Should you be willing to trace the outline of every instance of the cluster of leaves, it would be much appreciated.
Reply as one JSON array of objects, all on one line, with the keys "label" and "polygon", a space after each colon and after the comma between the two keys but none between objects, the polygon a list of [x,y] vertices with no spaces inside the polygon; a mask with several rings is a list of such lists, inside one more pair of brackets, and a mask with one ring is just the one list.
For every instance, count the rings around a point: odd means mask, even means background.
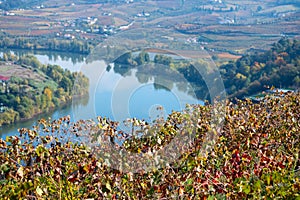
[{"label": "cluster of leaves", "polygon": [[[215,142],[210,151],[202,151],[206,139],[206,132],[213,130],[212,123],[213,118],[212,111],[218,108],[219,104],[202,106],[201,105],[189,106],[184,112],[174,112],[164,121],[151,125],[135,119],[129,120],[132,130],[131,137],[127,137],[118,127],[118,123],[99,117],[97,122],[90,120],[86,121],[70,122],[70,118],[66,117],[50,122],[42,119],[32,130],[26,129],[20,129],[20,137],[12,136],[0,141],[0,199],[24,198],[79,199],[89,198],[100,199],[175,199],[217,199],[221,198],[240,199],[256,198],[261,199],[272,199],[276,198],[291,199],[299,199],[300,185],[299,175],[300,165],[299,157],[300,153],[300,97],[299,93],[279,98],[274,96],[266,97],[264,101],[259,104],[254,104],[249,101],[239,101],[235,104],[226,102],[226,114],[223,122],[223,126],[215,130]],[[176,162],[151,170],[140,170],[134,173],[110,167],[106,159],[115,155],[109,153],[109,148],[121,149],[142,154],[153,154],[173,140],[178,133],[183,137],[195,132],[195,137],[186,148],[178,147],[180,155]],[[81,143],[86,135],[97,136],[96,140],[103,140],[108,139],[108,143],[102,142],[100,149],[107,148],[108,154],[97,156],[98,146],[87,146]],[[118,143],[119,137],[123,138],[123,146]],[[121,163],[126,164],[127,160],[119,160]]]},{"label": "cluster of leaves", "polygon": [[53,108],[64,104],[70,101],[73,96],[81,96],[88,93],[89,80],[80,72],[75,72],[71,73],[69,70],[65,70],[56,65],[44,65],[39,62],[35,56],[25,56],[18,59],[17,63],[25,68],[32,70],[33,73],[38,73],[40,77],[44,77],[44,80],[27,79],[22,77],[11,77],[9,81],[4,93],[0,94],[0,102],[6,107],[6,111],[0,114],[0,126],[3,124],[9,124],[21,119],[28,119],[38,113],[45,112]]},{"label": "cluster of leaves", "polygon": [[300,86],[300,59],[299,55],[300,45],[300,41],[284,38],[281,39],[281,40],[274,44],[271,49],[263,53],[258,53],[251,55],[246,55],[234,62],[229,63],[220,67],[225,86],[229,94],[240,98],[260,92],[264,90],[266,86],[270,86],[292,88]]}]

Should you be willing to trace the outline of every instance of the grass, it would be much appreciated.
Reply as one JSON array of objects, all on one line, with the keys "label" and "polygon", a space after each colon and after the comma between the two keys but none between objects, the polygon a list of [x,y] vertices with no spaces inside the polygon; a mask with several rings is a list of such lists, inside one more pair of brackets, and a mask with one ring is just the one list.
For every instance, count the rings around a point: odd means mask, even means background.
[{"label": "grass", "polygon": [[42,92],[46,86],[50,88],[54,91],[57,89],[58,85],[57,83],[52,80],[46,80],[48,81],[37,82],[33,82],[32,86],[38,90],[38,91]]}]

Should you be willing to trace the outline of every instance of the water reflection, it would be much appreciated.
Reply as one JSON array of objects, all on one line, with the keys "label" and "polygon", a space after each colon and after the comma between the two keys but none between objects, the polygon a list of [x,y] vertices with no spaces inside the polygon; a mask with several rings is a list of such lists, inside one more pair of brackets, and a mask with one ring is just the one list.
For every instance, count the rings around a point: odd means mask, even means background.
[{"label": "water reflection", "polygon": [[[47,118],[56,119],[70,114],[72,120],[89,119],[99,116],[109,117],[113,120],[122,121],[128,118],[134,117],[151,121],[157,117],[156,107],[163,106],[163,115],[165,116],[173,110],[179,111],[183,109],[187,103],[192,104],[198,103],[203,104],[202,100],[198,100],[195,91],[194,86],[190,84],[182,72],[170,68],[160,64],[153,63],[154,55],[150,56],[151,62],[138,65],[129,65],[106,61],[102,60],[101,56],[97,58],[96,56],[92,59],[81,57],[74,58],[74,53],[73,55],[45,52],[27,52],[33,54],[44,64],[57,64],[72,71],[82,71],[90,80],[89,96],[84,98],[75,99],[71,104],[46,114],[40,115],[33,119],[26,122],[22,122],[0,128],[1,137],[4,138],[8,135],[15,135],[19,127],[31,128],[40,117]],[[27,51],[13,51],[17,55],[25,55]]]},{"label": "water reflection", "polygon": [[79,54],[73,53],[62,52],[46,51],[31,50],[13,49],[0,49],[1,53],[11,53],[19,57],[25,56],[29,54],[31,54],[41,58],[43,58],[39,60],[44,64],[46,63],[42,61],[47,61],[47,63],[51,64],[53,63],[58,64],[58,62],[68,62],[72,64],[73,65],[79,64],[84,62],[86,58],[86,55]]},{"label": "water reflection", "polygon": [[[57,119],[61,117],[69,115],[72,116],[72,108],[69,104],[64,105],[60,106],[62,107],[52,110],[47,113],[40,114],[33,118],[29,120],[18,122],[11,125],[7,125],[0,127],[0,138],[6,139],[6,136],[10,136],[18,134],[18,129],[21,128],[32,128],[32,126],[36,125],[37,121],[42,118],[47,119]],[[83,97],[78,99],[74,99],[73,104],[75,106],[78,108],[83,108],[87,105],[89,100],[89,96],[85,96]]]}]

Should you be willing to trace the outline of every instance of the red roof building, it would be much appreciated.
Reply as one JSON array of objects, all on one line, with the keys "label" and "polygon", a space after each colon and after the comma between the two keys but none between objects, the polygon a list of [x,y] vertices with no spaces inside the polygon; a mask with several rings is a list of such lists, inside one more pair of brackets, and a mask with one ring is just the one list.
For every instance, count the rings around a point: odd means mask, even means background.
[{"label": "red roof building", "polygon": [[7,81],[11,78],[9,77],[8,77],[0,75],[0,81]]}]

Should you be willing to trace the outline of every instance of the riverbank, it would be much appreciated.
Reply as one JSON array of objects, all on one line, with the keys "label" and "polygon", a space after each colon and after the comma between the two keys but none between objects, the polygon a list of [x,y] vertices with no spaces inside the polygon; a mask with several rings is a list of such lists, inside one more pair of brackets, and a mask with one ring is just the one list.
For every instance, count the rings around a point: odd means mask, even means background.
[{"label": "riverbank", "polygon": [[2,60],[9,60],[1,63],[0,68],[0,75],[2,76],[0,88],[0,100],[1,104],[0,109],[0,126],[14,123],[20,121],[25,121],[34,118],[34,117],[43,113],[48,112],[72,101],[73,97],[77,98],[88,94],[89,82],[88,78],[81,73],[77,72],[70,72],[69,70],[65,70],[57,65],[44,65],[38,61],[36,57],[27,55],[22,57],[10,56],[10,57],[4,54]]},{"label": "riverbank", "polygon": [[[77,53],[81,54],[88,55],[96,45],[98,43],[92,43],[91,41],[79,40],[58,39],[56,40],[51,38],[35,37],[22,37],[22,38],[11,36],[1,36],[0,34],[0,48],[14,49],[35,50],[44,50],[62,52]],[[6,42],[1,42],[1,41],[5,41]],[[22,41],[21,43],[19,42]]]},{"label": "riverbank", "polygon": [[[0,120],[0,127],[5,127],[3,126],[11,125],[15,123],[24,122],[31,120],[45,114],[50,113],[54,111],[64,107],[68,105],[67,104],[72,102],[71,98],[68,102],[60,102],[60,104],[57,108],[57,106],[51,107],[44,111],[41,111],[33,113],[30,117],[22,118],[20,118],[16,117],[14,121],[10,121],[6,120],[2,125]],[[0,113],[0,118],[2,118],[1,115],[4,114],[5,116],[5,111],[4,113]],[[19,116],[18,114],[16,115]]]}]

